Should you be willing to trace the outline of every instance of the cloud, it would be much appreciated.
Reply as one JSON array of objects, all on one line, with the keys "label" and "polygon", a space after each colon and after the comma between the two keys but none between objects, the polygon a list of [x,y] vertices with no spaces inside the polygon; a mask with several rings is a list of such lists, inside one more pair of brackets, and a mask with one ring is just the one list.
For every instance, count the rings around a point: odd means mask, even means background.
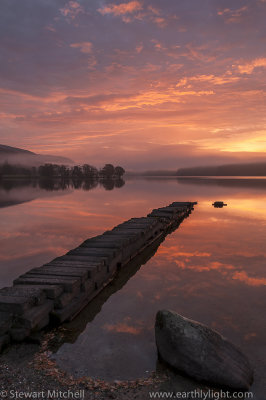
[{"label": "cloud", "polygon": [[76,106],[85,105],[97,106],[106,103],[112,103],[116,101],[121,101],[121,100],[125,101],[134,96],[134,94],[133,93],[125,94],[121,94],[111,93],[109,94],[99,94],[97,95],[80,97],[76,96],[76,97],[72,96],[68,97],[63,100],[63,103]]},{"label": "cloud", "polygon": [[82,53],[90,53],[92,52],[92,48],[93,46],[91,42],[83,42],[79,43],[74,43],[70,45],[70,47],[75,48],[79,48]]},{"label": "cloud", "polygon": [[[180,144],[188,143],[181,162],[194,163],[195,156],[190,157],[189,149],[196,145],[204,155],[207,148],[213,155],[233,158],[240,149],[242,159],[250,156],[243,151],[252,150],[254,158],[265,148],[265,114],[263,108],[265,102],[264,83],[265,79],[264,36],[263,4],[257,0],[251,1],[235,0],[233,4],[226,0],[220,5],[218,0],[206,2],[204,6],[195,0],[178,1],[166,0],[106,0],[96,1],[74,0],[27,0],[29,8],[14,0],[1,0],[0,38],[2,61],[0,65],[0,106],[2,121],[0,135],[5,142],[18,147],[41,149],[48,145],[51,152],[53,147],[71,157],[72,145],[76,145],[76,153],[86,154],[85,147],[90,148],[90,141],[87,137],[95,137],[91,158],[102,160],[108,159],[107,152],[102,156],[100,152],[108,135],[107,143],[110,159],[121,158],[122,151],[134,152],[138,168],[137,149],[145,149],[145,165],[176,166]],[[224,25],[224,18],[239,18],[239,23]],[[163,142],[171,145],[161,156]],[[122,161],[128,165],[127,154]],[[248,4],[248,13],[242,7]],[[157,148],[152,143],[160,143]],[[104,139],[97,141],[100,135]],[[240,132],[241,126],[246,131]]]},{"label": "cloud", "polygon": [[210,83],[214,85],[222,85],[239,81],[240,77],[231,75],[231,73],[229,73],[218,76],[212,74],[208,75],[197,75],[193,77],[185,77],[180,80],[177,84],[176,87],[187,87],[187,88],[191,87],[190,83],[192,82],[199,83]]},{"label": "cloud", "polygon": [[141,53],[144,48],[143,43],[140,43],[140,44],[136,46],[136,51],[138,54]]},{"label": "cloud", "polygon": [[163,28],[167,26],[167,20],[165,18],[161,17],[154,17],[156,18],[152,18],[152,21],[156,24],[157,24],[158,27]]},{"label": "cloud", "polygon": [[232,23],[241,22],[242,16],[247,13],[248,9],[247,5],[242,7],[234,10],[232,9],[226,8],[217,12],[217,15],[220,16],[224,17],[226,23]]},{"label": "cloud", "polygon": [[254,60],[248,63],[247,63],[240,65],[237,66],[240,73],[243,74],[252,74],[255,68],[262,67],[266,67],[266,58],[258,58]]},{"label": "cloud", "polygon": [[216,55],[210,55],[208,49],[206,49],[206,45],[196,46],[192,45],[194,44],[189,43],[186,47],[188,51],[189,52],[182,54],[192,60],[197,60],[201,62],[206,62],[206,63],[210,62],[214,62],[216,59]]},{"label": "cloud", "polygon": [[253,277],[248,276],[246,272],[244,271],[240,271],[242,272],[237,272],[231,277],[235,280],[239,280],[245,283],[250,286],[265,286],[266,284],[266,280],[265,278]]},{"label": "cloud", "polygon": [[160,10],[155,7],[151,5],[149,5],[148,8],[148,10],[152,12],[154,14],[158,16],[160,15]]},{"label": "cloud", "polygon": [[142,4],[138,1],[131,1],[128,3],[122,3],[117,5],[115,4],[110,4],[101,8],[98,9],[98,13],[99,11],[102,15],[111,14],[118,16],[134,13],[134,12],[142,10]]},{"label": "cloud", "polygon": [[167,26],[167,19],[162,16],[160,10],[150,4],[145,10],[142,4],[138,1],[131,1],[127,3],[115,4],[110,4],[97,10],[103,15],[107,15],[109,14],[122,17],[123,22],[130,23],[136,20],[141,21],[145,19],[152,22],[158,26],[158,27],[163,28]]},{"label": "cloud", "polygon": [[84,13],[84,10],[82,6],[76,1],[70,1],[64,6],[66,7],[61,8],[60,11],[63,16],[67,18],[74,19],[81,13]]}]

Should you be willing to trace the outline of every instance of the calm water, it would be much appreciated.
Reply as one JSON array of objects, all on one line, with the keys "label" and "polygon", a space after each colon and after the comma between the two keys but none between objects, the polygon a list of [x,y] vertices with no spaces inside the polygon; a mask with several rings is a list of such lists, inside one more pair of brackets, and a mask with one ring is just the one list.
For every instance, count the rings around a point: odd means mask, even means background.
[{"label": "calm water", "polygon": [[[144,216],[154,208],[166,205],[174,201],[199,201],[198,205],[188,219],[160,245],[155,255],[140,267],[144,260],[132,266],[132,278],[116,284],[90,307],[86,308],[74,323],[65,326],[71,331],[54,356],[61,367],[77,376],[90,375],[108,380],[144,377],[156,368],[157,355],[154,340],[154,318],[158,309],[167,308],[208,325],[217,330],[243,349],[255,367],[255,382],[252,388],[259,399],[266,381],[266,363],[265,320],[266,298],[265,293],[266,277],[265,273],[266,247],[266,182],[261,180],[220,180],[130,179],[122,188],[106,191],[101,186],[89,191],[69,189],[65,190],[49,191],[35,187],[24,187],[0,190],[0,204],[9,206],[0,209],[1,219],[0,242],[1,247],[0,270],[1,286],[10,285],[18,275],[53,258],[78,245],[86,238],[100,233],[132,217]],[[229,205],[222,209],[214,209],[211,204],[216,200],[222,200]]]}]

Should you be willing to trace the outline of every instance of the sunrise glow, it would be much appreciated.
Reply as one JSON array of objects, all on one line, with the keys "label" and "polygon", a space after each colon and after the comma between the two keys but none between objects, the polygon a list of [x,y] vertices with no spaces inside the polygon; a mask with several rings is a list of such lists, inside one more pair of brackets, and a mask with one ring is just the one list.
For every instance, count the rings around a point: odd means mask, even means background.
[{"label": "sunrise glow", "polygon": [[191,0],[175,2],[170,0],[110,1],[57,1],[51,2],[30,0],[27,5],[17,1],[15,12],[11,2],[4,1],[2,9],[1,38],[2,51],[0,93],[1,143],[41,153],[65,155],[79,162],[90,161],[93,165],[107,161],[122,163],[127,169],[169,168],[206,163],[249,161],[263,159],[266,148],[265,129],[265,87],[266,69],[265,46],[265,1],[230,0],[206,2]]}]

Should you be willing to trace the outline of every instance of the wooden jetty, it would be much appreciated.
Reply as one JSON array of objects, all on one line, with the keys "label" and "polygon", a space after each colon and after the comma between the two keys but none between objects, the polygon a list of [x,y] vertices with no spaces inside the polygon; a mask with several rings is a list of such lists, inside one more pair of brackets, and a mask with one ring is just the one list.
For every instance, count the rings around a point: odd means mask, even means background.
[{"label": "wooden jetty", "polygon": [[7,287],[0,289],[0,350],[12,341],[22,341],[33,334],[50,325],[59,324],[73,319],[106,285],[112,281],[118,270],[124,267],[135,257],[161,237],[165,236],[178,226],[191,212],[196,202],[175,202],[166,207],[155,209],[144,218],[133,218],[98,236],[86,240],[78,247],[40,267],[32,269],[15,280],[12,287]]}]

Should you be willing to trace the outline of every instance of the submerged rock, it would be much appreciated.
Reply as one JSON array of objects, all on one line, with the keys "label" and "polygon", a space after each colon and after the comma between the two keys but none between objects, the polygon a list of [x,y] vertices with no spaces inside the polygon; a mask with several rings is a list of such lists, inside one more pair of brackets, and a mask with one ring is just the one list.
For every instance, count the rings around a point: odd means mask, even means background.
[{"label": "submerged rock", "polygon": [[167,310],[161,310],[157,312],[155,327],[155,332],[157,348],[160,356],[166,363],[178,370],[198,380],[238,390],[248,390],[253,380],[253,371],[246,356],[235,346],[217,332],[200,323],[188,319],[174,312]]}]

